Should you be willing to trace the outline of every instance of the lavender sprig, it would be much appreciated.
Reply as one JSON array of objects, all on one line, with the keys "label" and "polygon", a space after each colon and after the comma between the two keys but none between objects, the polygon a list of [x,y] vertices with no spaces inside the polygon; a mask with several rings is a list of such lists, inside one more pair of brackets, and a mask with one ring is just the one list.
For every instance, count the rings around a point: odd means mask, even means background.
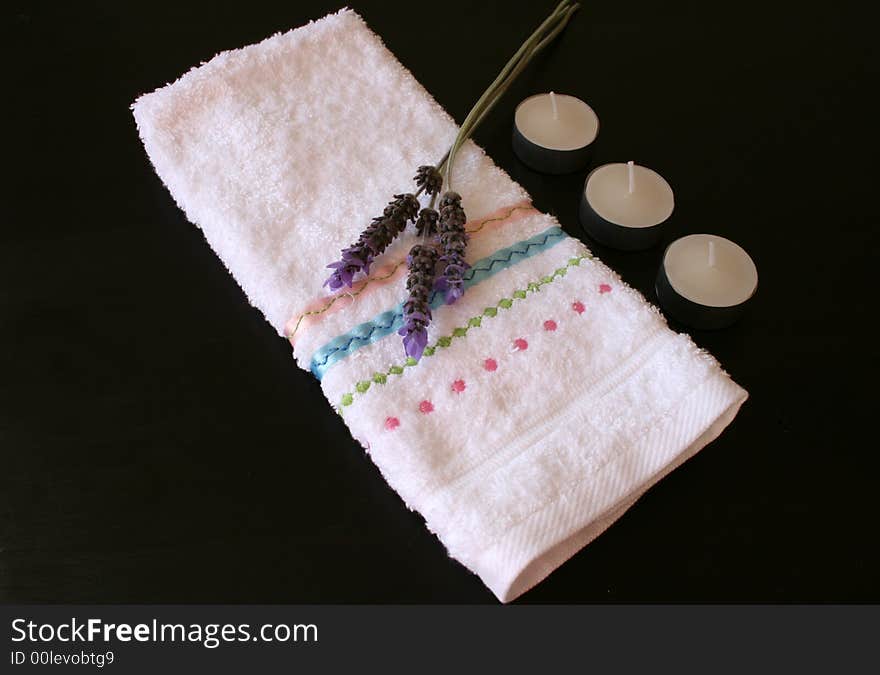
[{"label": "lavender sprig", "polygon": [[[434,287],[443,292],[447,303],[454,303],[464,292],[463,275],[468,266],[464,259],[467,243],[467,235],[464,229],[466,218],[459,195],[451,190],[444,195],[437,211],[433,208],[435,199],[445,184],[447,189],[451,188],[452,170],[458,152],[528,64],[559,35],[580,5],[572,0],[562,0],[549,16],[520,47],[473,107],[462,124],[450,148],[437,164],[420,166],[414,178],[418,188],[416,194],[396,195],[380,217],[374,219],[354,244],[343,250],[340,260],[327,266],[334,270],[325,283],[334,291],[345,286],[351,287],[354,277],[361,273],[368,274],[371,264],[405,228],[408,221],[415,221],[417,231],[426,242],[413,247],[407,259],[409,270],[407,285],[409,296],[404,305],[404,325],[400,330],[407,355],[419,359],[427,344],[427,327],[432,317],[428,298]],[[418,197],[423,191],[431,197],[429,206],[419,211]],[[435,278],[438,265],[443,269],[440,278]],[[435,246],[438,238],[443,256]]]},{"label": "lavender sprig", "polygon": [[408,267],[408,275],[406,285],[409,295],[403,306],[403,314],[404,324],[398,332],[403,338],[404,349],[409,358],[420,359],[427,344],[427,327],[432,317],[429,299],[434,280],[438,252],[433,246],[418,244],[411,249],[407,259]]},{"label": "lavender sprig", "polygon": [[439,223],[440,241],[444,253],[438,260],[442,268],[442,273],[437,279],[435,285],[437,290],[444,292],[446,303],[451,304],[458,300],[464,293],[463,274],[469,266],[464,260],[468,237],[465,231],[466,215],[461,205],[461,197],[457,192],[447,191],[440,201],[440,219]]},{"label": "lavender sprig", "polygon": [[413,194],[399,194],[385,207],[383,215],[375,218],[362,233],[356,242],[341,252],[341,259],[327,266],[335,271],[324,283],[333,292],[344,286],[351,287],[355,276],[359,273],[368,274],[373,259],[382,253],[393,240],[405,229],[407,222],[415,219],[419,211],[419,202]]}]

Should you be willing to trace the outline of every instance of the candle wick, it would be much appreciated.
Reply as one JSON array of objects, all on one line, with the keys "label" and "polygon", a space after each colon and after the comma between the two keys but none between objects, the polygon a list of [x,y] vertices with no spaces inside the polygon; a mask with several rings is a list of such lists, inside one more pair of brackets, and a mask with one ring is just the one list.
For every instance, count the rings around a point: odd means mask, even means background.
[{"label": "candle wick", "polygon": [[714,240],[709,239],[708,244],[708,266],[713,269],[716,265],[716,259],[715,244]]},{"label": "candle wick", "polygon": [[627,164],[628,174],[628,193],[631,194],[634,192],[635,183],[634,166],[634,162],[630,160]]},{"label": "candle wick", "polygon": [[558,121],[559,117],[557,102],[555,93],[552,90],[549,94],[550,100],[551,102],[553,119]]}]

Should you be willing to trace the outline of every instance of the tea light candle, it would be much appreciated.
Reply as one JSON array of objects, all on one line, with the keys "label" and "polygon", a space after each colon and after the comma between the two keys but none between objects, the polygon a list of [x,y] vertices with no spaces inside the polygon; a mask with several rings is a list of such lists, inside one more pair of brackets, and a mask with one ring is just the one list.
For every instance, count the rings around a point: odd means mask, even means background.
[{"label": "tea light candle", "polygon": [[598,118],[592,109],[583,101],[573,96],[552,93],[538,94],[523,100],[516,109],[513,133],[513,148],[515,153],[524,164],[538,171],[551,174],[561,174],[575,172],[587,166],[591,158],[592,146],[598,132]]},{"label": "tea light candle", "polygon": [[630,161],[626,164],[618,163],[603,165],[593,170],[587,177],[581,199],[579,213],[581,224],[590,236],[600,243],[619,250],[641,250],[649,248],[658,242],[662,235],[662,226],[672,213],[674,206],[673,191],[667,182],[656,172]]},{"label": "tea light candle", "polygon": [[750,256],[739,246],[726,238],[707,234],[694,234],[677,239],[666,249],[656,282],[656,292],[661,305],[670,316],[684,324],[699,329],[716,329],[728,326],[740,318],[757,289],[758,277],[756,266]]}]

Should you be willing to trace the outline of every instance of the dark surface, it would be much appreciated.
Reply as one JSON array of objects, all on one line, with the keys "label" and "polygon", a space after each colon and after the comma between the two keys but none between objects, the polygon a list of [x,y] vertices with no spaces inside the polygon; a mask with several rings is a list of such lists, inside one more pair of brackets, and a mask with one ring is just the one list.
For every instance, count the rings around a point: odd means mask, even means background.
[{"label": "dark surface", "polygon": [[[138,141],[128,106],[138,94],[164,84],[220,50],[248,44],[336,9],[339,3],[255,2],[2,5],[9,78],[4,144],[7,171],[0,262],[0,597],[8,601],[319,602],[494,602],[479,580],[456,562],[389,488],[322,397],[315,379],[295,367],[288,347],[261,318],[155,176]],[[817,9],[796,5],[630,2],[588,4],[561,39],[524,74],[476,138],[569,231],[578,235],[578,193],[586,173],[557,177],[537,175],[514,160],[510,142],[513,107],[528,94],[551,90],[577,95],[592,105],[602,121],[595,162],[635,160],[660,172],[675,188],[677,206],[660,248],[632,254],[593,250],[650,298],[663,245],[681,234],[709,231],[731,238],[753,254],[761,281],[750,315],[731,330],[693,334],[752,395],[739,416],[719,440],[656,487],[604,535],[562,567],[521,601],[880,601],[876,498],[880,463],[873,431],[877,350],[873,331],[877,252],[876,147],[868,144],[879,61],[870,23],[835,2]],[[552,3],[355,3],[356,7],[406,66],[458,120]]]}]

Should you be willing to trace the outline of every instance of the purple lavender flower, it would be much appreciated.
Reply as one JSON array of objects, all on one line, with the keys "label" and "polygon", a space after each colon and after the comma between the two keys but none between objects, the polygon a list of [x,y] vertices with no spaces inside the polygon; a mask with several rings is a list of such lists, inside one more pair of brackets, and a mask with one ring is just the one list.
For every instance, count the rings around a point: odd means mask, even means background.
[{"label": "purple lavender flower", "polygon": [[423,189],[427,194],[432,195],[439,193],[443,183],[442,173],[434,166],[428,165],[424,165],[419,167],[414,179],[418,187]]},{"label": "purple lavender flower", "polygon": [[334,271],[324,283],[332,291],[336,291],[344,286],[351,287],[355,276],[362,271],[367,275],[372,259],[371,255],[362,245],[355,244],[342,250],[340,260],[326,266]]},{"label": "purple lavender flower", "polygon": [[362,233],[356,242],[342,251],[340,260],[326,266],[334,271],[324,284],[333,292],[345,286],[351,287],[355,276],[360,273],[368,274],[373,259],[382,253],[393,240],[405,229],[407,222],[415,220],[419,210],[419,202],[413,194],[398,194],[385,208],[382,216],[376,217]]},{"label": "purple lavender flower", "polygon": [[438,253],[434,246],[417,244],[410,251],[407,259],[408,267],[408,275],[406,285],[409,295],[403,306],[403,315],[404,323],[399,332],[403,339],[406,356],[419,360],[427,344],[427,327],[432,317],[429,301],[431,290],[433,285]]},{"label": "purple lavender flower", "polygon": [[441,265],[442,271],[435,284],[437,290],[444,292],[446,302],[451,305],[464,294],[463,274],[469,266],[464,259],[468,237],[465,231],[466,215],[461,205],[461,197],[457,192],[449,191],[442,198],[440,204],[440,218],[439,222],[440,238],[443,254],[438,261]]},{"label": "purple lavender flower", "polygon": [[418,235],[426,237],[430,239],[437,235],[438,231],[438,226],[439,214],[434,208],[424,208],[421,211],[415,225],[416,230]]}]

